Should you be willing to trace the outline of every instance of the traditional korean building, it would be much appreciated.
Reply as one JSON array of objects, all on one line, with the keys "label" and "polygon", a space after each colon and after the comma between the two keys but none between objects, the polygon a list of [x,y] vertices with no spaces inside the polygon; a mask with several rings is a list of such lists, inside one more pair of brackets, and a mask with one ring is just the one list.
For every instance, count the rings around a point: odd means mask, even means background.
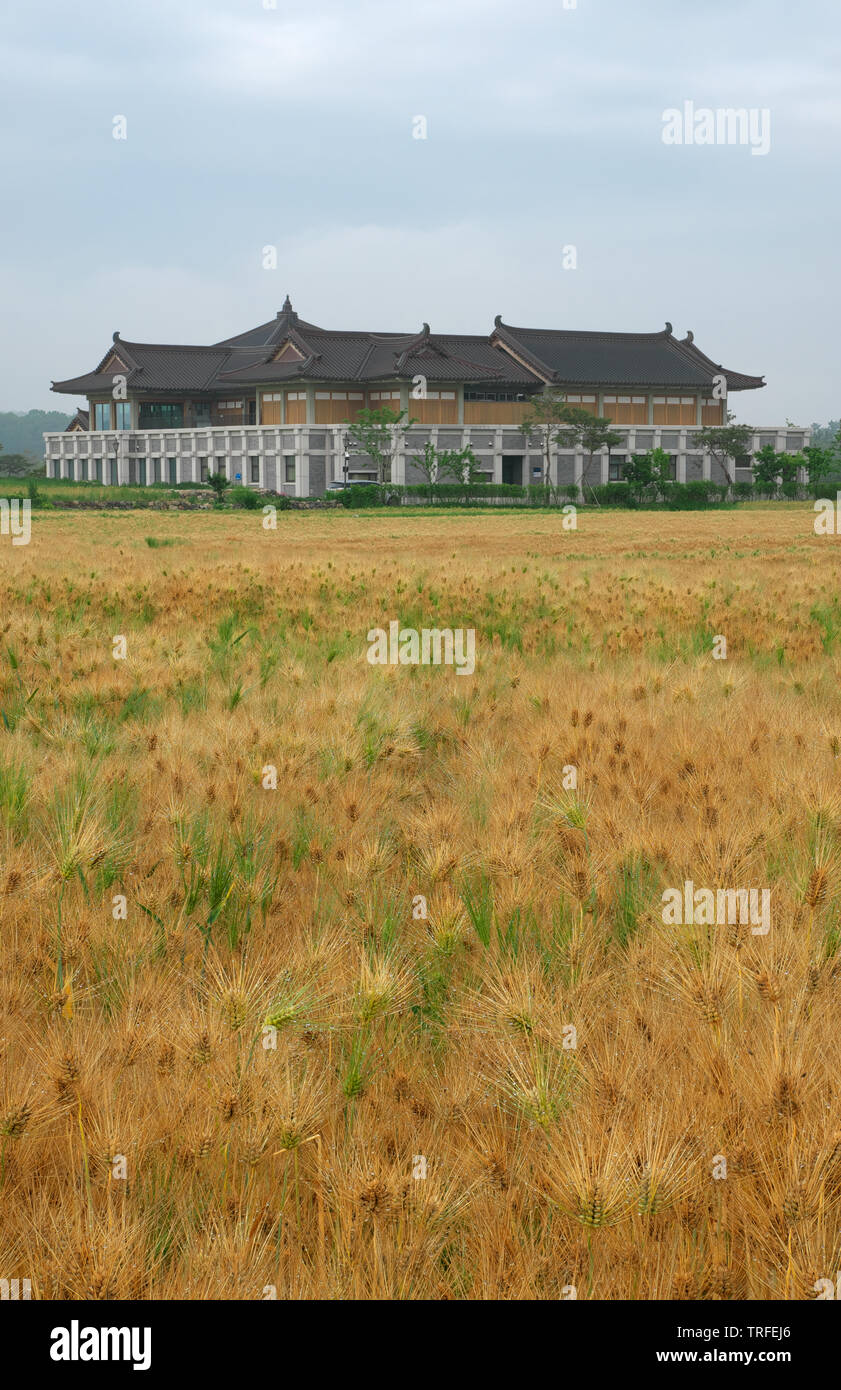
[{"label": "traditional korean building", "polygon": [[[267,323],[209,346],[137,343],[117,334],[93,370],[52,384],[54,392],[87,399],[88,422],[80,409],[69,433],[45,435],[47,475],[120,483],[197,482],[220,470],[248,485],[299,496],[320,495],[333,480],[375,478],[374,462],[349,444],[346,425],[361,408],[405,410],[414,423],[406,431],[392,465],[392,482],[411,482],[423,479],[413,461],[430,439],[440,448],[471,446],[488,481],[524,483],[540,478],[543,462],[520,428],[531,398],[547,389],[563,393],[569,403],[611,420],[623,437],[623,444],[601,459],[602,481],[618,478],[629,454],[660,445],[673,457],[673,474],[680,479],[716,475],[716,464],[693,446],[693,428],[726,422],[729,394],[763,387],[763,378],[724,368],[696,347],[691,331],[678,340],[669,325],[655,333],[611,333],[514,327],[497,317],[489,335],[433,334],[428,324],[411,334],[326,330],[298,317],[288,297],[280,311]],[[571,450],[555,451],[550,480],[562,485],[580,481],[584,458]],[[800,448],[804,432],[772,430],[765,440],[783,448]]]}]

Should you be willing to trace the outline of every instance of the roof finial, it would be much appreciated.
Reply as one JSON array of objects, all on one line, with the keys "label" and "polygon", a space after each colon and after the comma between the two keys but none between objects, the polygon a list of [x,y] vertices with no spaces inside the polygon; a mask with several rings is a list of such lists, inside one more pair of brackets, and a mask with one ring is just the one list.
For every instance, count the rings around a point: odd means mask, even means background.
[{"label": "roof finial", "polygon": [[115,344],[119,340],[120,336],[119,330],[115,330],[112,336],[112,340]]},{"label": "roof finial", "polygon": [[694,341],[694,334],[692,330],[687,330],[686,337],[686,342],[691,345]]},{"label": "roof finial", "polygon": [[293,310],[289,294],[287,293],[285,300],[282,307],[282,312],[289,313],[293,312]]},{"label": "roof finial", "polygon": [[665,327],[666,334],[670,336],[673,330],[673,324],[667,321]]},{"label": "roof finial", "polygon": [[497,314],[494,319],[494,324],[497,329],[501,327],[502,323],[502,318],[501,314]]},{"label": "roof finial", "polygon": [[422,333],[423,337],[428,338],[430,335],[430,326],[426,321],[422,325]]}]

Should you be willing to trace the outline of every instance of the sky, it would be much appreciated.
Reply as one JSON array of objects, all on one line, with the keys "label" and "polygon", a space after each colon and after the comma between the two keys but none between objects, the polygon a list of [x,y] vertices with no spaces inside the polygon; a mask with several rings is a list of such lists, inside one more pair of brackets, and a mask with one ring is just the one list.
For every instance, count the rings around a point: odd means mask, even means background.
[{"label": "sky", "polygon": [[[115,6],[92,0],[4,0],[0,16],[0,160],[5,215],[0,222],[0,410],[73,409],[83,402],[50,392],[50,382],[93,370],[117,329],[128,341],[210,343],[272,319],[288,293],[301,318],[325,327],[368,330],[490,333],[496,313],[515,326],[656,332],[668,321],[726,369],[766,376],[766,388],[730,397],[738,419],[759,425],[822,422],[841,414],[838,336],[841,243],[841,5],[838,0],[356,0],[140,0]],[[689,143],[685,135],[704,130],[704,112],[739,107],[754,114],[754,143]]]}]

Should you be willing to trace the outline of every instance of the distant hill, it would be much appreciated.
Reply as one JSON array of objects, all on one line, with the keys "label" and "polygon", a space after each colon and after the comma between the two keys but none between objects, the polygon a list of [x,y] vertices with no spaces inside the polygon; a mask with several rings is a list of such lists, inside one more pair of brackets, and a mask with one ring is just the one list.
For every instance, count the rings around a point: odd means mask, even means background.
[{"label": "distant hill", "polygon": [[46,431],[63,431],[72,419],[72,414],[56,411],[31,410],[27,412],[0,412],[0,444],[2,448],[0,455],[0,475],[3,471],[3,460],[5,455],[21,455],[32,460],[34,465],[42,464],[44,454],[42,434]]}]

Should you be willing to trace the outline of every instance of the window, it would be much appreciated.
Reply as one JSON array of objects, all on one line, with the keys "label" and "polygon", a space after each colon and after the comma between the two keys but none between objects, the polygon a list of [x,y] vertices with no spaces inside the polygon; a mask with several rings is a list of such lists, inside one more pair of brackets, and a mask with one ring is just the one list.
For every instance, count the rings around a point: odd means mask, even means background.
[{"label": "window", "polygon": [[115,456],[109,459],[109,473],[110,483],[113,487],[118,485],[118,460]]},{"label": "window", "polygon": [[208,466],[207,457],[199,457],[199,465],[200,479],[202,482],[206,482],[208,478]]},{"label": "window", "polygon": [[249,462],[250,464],[250,482],[259,484],[260,479],[259,464],[259,456],[250,456]]},{"label": "window", "polygon": [[153,482],[157,484],[161,482],[162,478],[161,465],[161,461],[160,457],[155,457],[153,460],[153,467],[152,478]]},{"label": "window", "polygon": [[215,462],[216,464],[216,473],[227,477],[227,460],[225,456],[216,456]]},{"label": "window", "polygon": [[95,477],[97,482],[101,483],[103,479],[103,464],[102,457],[96,457],[94,461]]},{"label": "window", "polygon": [[296,478],[296,470],[295,466],[296,462],[294,455],[284,456],[285,480],[288,483],[294,483]]},{"label": "window", "polygon": [[167,428],[181,428],[183,424],[183,405],[179,403],[155,402],[141,402],[139,416],[139,429],[145,429],[162,427]]},{"label": "window", "polygon": [[167,459],[168,481],[170,485],[175,485],[177,482],[177,462],[174,457],[170,457]]},{"label": "window", "polygon": [[[502,401],[526,401],[526,396],[522,393],[517,393],[510,391],[481,390],[464,388],[464,402],[475,401],[479,402]],[[450,393],[447,393],[447,398],[450,398]]]},{"label": "window", "polygon": [[88,481],[88,463],[87,459],[82,459],[80,462],[80,481]]},{"label": "window", "polygon": [[116,402],[116,428],[119,430],[127,430],[131,428],[131,402],[123,401]]},{"label": "window", "polygon": [[112,427],[112,402],[94,403],[94,428],[98,430],[110,430]]},{"label": "window", "polygon": [[670,479],[676,481],[677,479],[677,468],[678,460],[677,455],[670,455],[669,464],[670,465],[669,472]]},{"label": "window", "polygon": [[196,427],[209,427],[211,423],[211,407],[209,401],[196,402],[195,409],[195,421]]},{"label": "window", "polygon": [[145,486],[147,477],[146,468],[146,458],[137,458],[137,469],[138,483],[143,486]]},{"label": "window", "polygon": [[609,457],[608,481],[622,481],[624,465],[626,461],[624,456]]}]

